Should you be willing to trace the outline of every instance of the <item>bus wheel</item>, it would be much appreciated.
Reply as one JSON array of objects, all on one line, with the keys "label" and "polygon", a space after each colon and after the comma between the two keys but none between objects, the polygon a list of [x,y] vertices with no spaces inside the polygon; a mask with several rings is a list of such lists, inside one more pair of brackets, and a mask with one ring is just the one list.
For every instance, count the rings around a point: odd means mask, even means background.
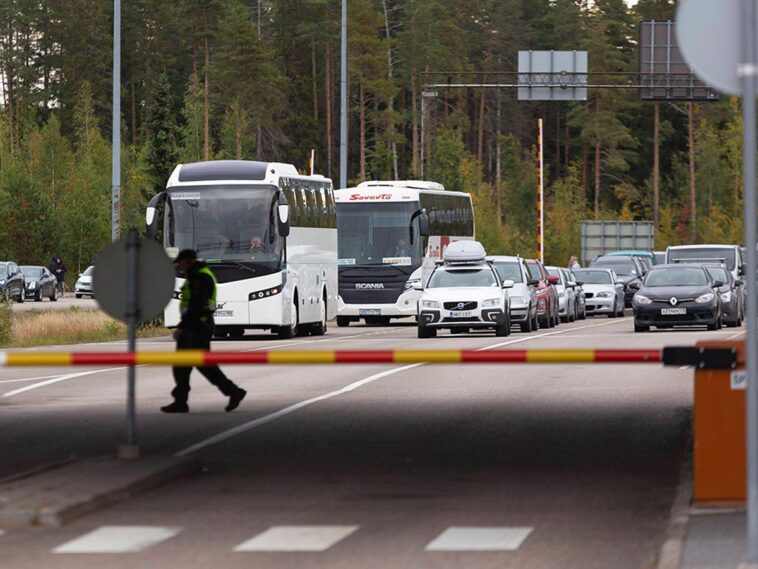
[{"label": "bus wheel", "polygon": [[291,323],[288,325],[282,326],[278,328],[277,332],[279,339],[290,339],[294,337],[298,329],[299,313],[297,302],[297,296],[294,296],[291,305]]},{"label": "bus wheel", "polygon": [[350,318],[345,316],[338,316],[337,319],[337,326],[340,327],[348,327],[350,324]]},{"label": "bus wheel", "polygon": [[320,321],[312,325],[311,326],[310,331],[311,335],[316,336],[321,336],[325,334],[327,330],[327,304],[326,295],[324,295],[321,302]]}]

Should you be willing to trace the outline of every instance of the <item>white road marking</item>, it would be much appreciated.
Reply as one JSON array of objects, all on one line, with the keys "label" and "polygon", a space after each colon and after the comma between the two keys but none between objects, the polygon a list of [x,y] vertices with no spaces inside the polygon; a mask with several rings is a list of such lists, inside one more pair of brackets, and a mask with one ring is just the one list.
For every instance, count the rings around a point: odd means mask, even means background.
[{"label": "white road marking", "polygon": [[6,398],[10,397],[36,389],[77,378],[97,374],[128,369],[125,367],[114,368],[102,369],[80,372],[73,373],[55,377],[51,379],[30,385],[4,393],[1,397]]},{"label": "white road marking", "polygon": [[359,526],[341,526],[305,525],[303,526],[275,526],[253,538],[235,547],[234,551],[239,552],[321,552],[325,551],[355,532]]},{"label": "white road marking", "polygon": [[746,330],[743,330],[726,338],[727,341],[735,339],[745,334],[746,334]]},{"label": "white road marking", "polygon": [[[319,402],[334,398],[353,391],[361,387],[389,376],[428,364],[422,363],[416,363],[394,368],[370,376],[352,383],[344,387],[291,405],[269,414],[242,424],[212,436],[175,453],[174,456],[179,457],[185,456],[202,449],[219,443],[237,435],[256,428]],[[618,322],[618,321],[579,327],[523,337],[502,342],[475,350],[476,351],[485,351],[508,345],[514,344],[549,336],[566,333],[585,328],[607,326]]]},{"label": "white road marking", "polygon": [[139,552],[175,536],[180,532],[182,528],[170,527],[146,526],[103,526],[52,550],[54,553],[65,554],[101,554],[128,553]]},{"label": "white road marking", "polygon": [[425,547],[426,551],[454,551],[458,552],[469,551],[516,551],[535,528],[527,527],[450,527]]},{"label": "white road marking", "polygon": [[11,383],[18,383],[23,382],[38,381],[47,379],[56,378],[61,376],[61,374],[54,374],[56,375],[40,376],[28,378],[21,378],[4,380],[0,380],[0,384]]}]

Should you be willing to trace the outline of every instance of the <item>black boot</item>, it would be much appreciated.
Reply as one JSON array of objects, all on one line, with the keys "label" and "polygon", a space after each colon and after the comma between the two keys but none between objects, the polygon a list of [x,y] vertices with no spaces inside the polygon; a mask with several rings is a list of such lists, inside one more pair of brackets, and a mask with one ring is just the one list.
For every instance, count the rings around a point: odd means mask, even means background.
[{"label": "black boot", "polygon": [[245,397],[247,393],[246,390],[240,388],[232,394],[229,398],[229,402],[225,409],[226,413],[232,411],[238,407],[240,403]]},{"label": "black boot", "polygon": [[175,401],[169,405],[161,407],[160,410],[165,413],[188,413],[189,409],[188,404],[184,402]]}]

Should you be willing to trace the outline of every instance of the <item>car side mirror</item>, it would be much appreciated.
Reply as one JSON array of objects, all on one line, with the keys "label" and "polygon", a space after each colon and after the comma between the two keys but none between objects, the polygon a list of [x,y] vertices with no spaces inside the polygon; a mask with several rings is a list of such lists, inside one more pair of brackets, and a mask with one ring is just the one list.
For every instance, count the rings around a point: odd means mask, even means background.
[{"label": "car side mirror", "polygon": [[577,284],[576,282],[570,281],[567,283],[567,287],[572,288],[572,289],[576,288]]},{"label": "car side mirror", "polygon": [[736,279],[734,282],[735,286],[742,286],[744,285],[744,281],[740,279]]},{"label": "car side mirror", "polygon": [[528,286],[538,286],[540,283],[541,282],[537,279],[532,279],[527,282]]},{"label": "car side mirror", "polygon": [[502,287],[504,289],[510,289],[514,287],[515,286],[515,282],[513,280],[509,279],[508,279],[503,282]]},{"label": "car side mirror", "polygon": [[637,282],[633,282],[629,284],[629,288],[635,290],[639,290],[641,287],[641,283]]},{"label": "car side mirror", "polygon": [[584,282],[580,281],[576,281],[575,284],[576,286],[581,287],[584,285]]},{"label": "car side mirror", "polygon": [[719,280],[717,280],[713,282],[713,288],[719,288],[723,286],[724,286],[724,282]]},{"label": "car side mirror", "polygon": [[621,279],[617,279],[615,282],[616,285],[619,286],[624,286],[624,281]]},{"label": "car side mirror", "polygon": [[742,264],[739,268],[739,275],[742,276],[746,275],[747,271],[747,267],[746,264]]},{"label": "car side mirror", "polygon": [[554,275],[552,275],[548,277],[548,280],[549,284],[555,285],[559,284],[559,277]]}]

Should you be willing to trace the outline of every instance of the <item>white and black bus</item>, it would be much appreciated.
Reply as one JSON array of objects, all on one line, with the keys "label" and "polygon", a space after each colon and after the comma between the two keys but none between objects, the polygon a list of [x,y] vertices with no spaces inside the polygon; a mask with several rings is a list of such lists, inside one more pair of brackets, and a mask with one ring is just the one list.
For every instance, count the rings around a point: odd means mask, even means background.
[{"label": "white and black bus", "polygon": [[[303,176],[290,164],[222,160],[178,165],[170,176],[166,190],[153,198],[148,205],[146,216],[149,237],[158,232],[157,208],[163,203],[163,243],[171,258],[184,248],[196,249],[199,258],[206,262],[218,279],[217,308],[214,314],[217,337],[241,337],[246,329],[268,329],[284,338],[310,333],[317,335],[325,334],[327,321],[336,315],[338,297],[336,208],[331,180],[320,176]],[[174,297],[165,310],[165,320],[168,327],[176,326],[180,318],[178,297],[184,280],[177,279]]]},{"label": "white and black bus", "polygon": [[449,243],[458,239],[474,239],[474,215],[470,194],[446,190],[441,184],[423,181],[373,181],[361,183],[356,187],[335,191],[339,237],[339,277],[338,326],[347,326],[352,321],[363,319],[368,323],[388,323],[391,318],[415,317],[419,292],[413,288],[426,279]]}]

